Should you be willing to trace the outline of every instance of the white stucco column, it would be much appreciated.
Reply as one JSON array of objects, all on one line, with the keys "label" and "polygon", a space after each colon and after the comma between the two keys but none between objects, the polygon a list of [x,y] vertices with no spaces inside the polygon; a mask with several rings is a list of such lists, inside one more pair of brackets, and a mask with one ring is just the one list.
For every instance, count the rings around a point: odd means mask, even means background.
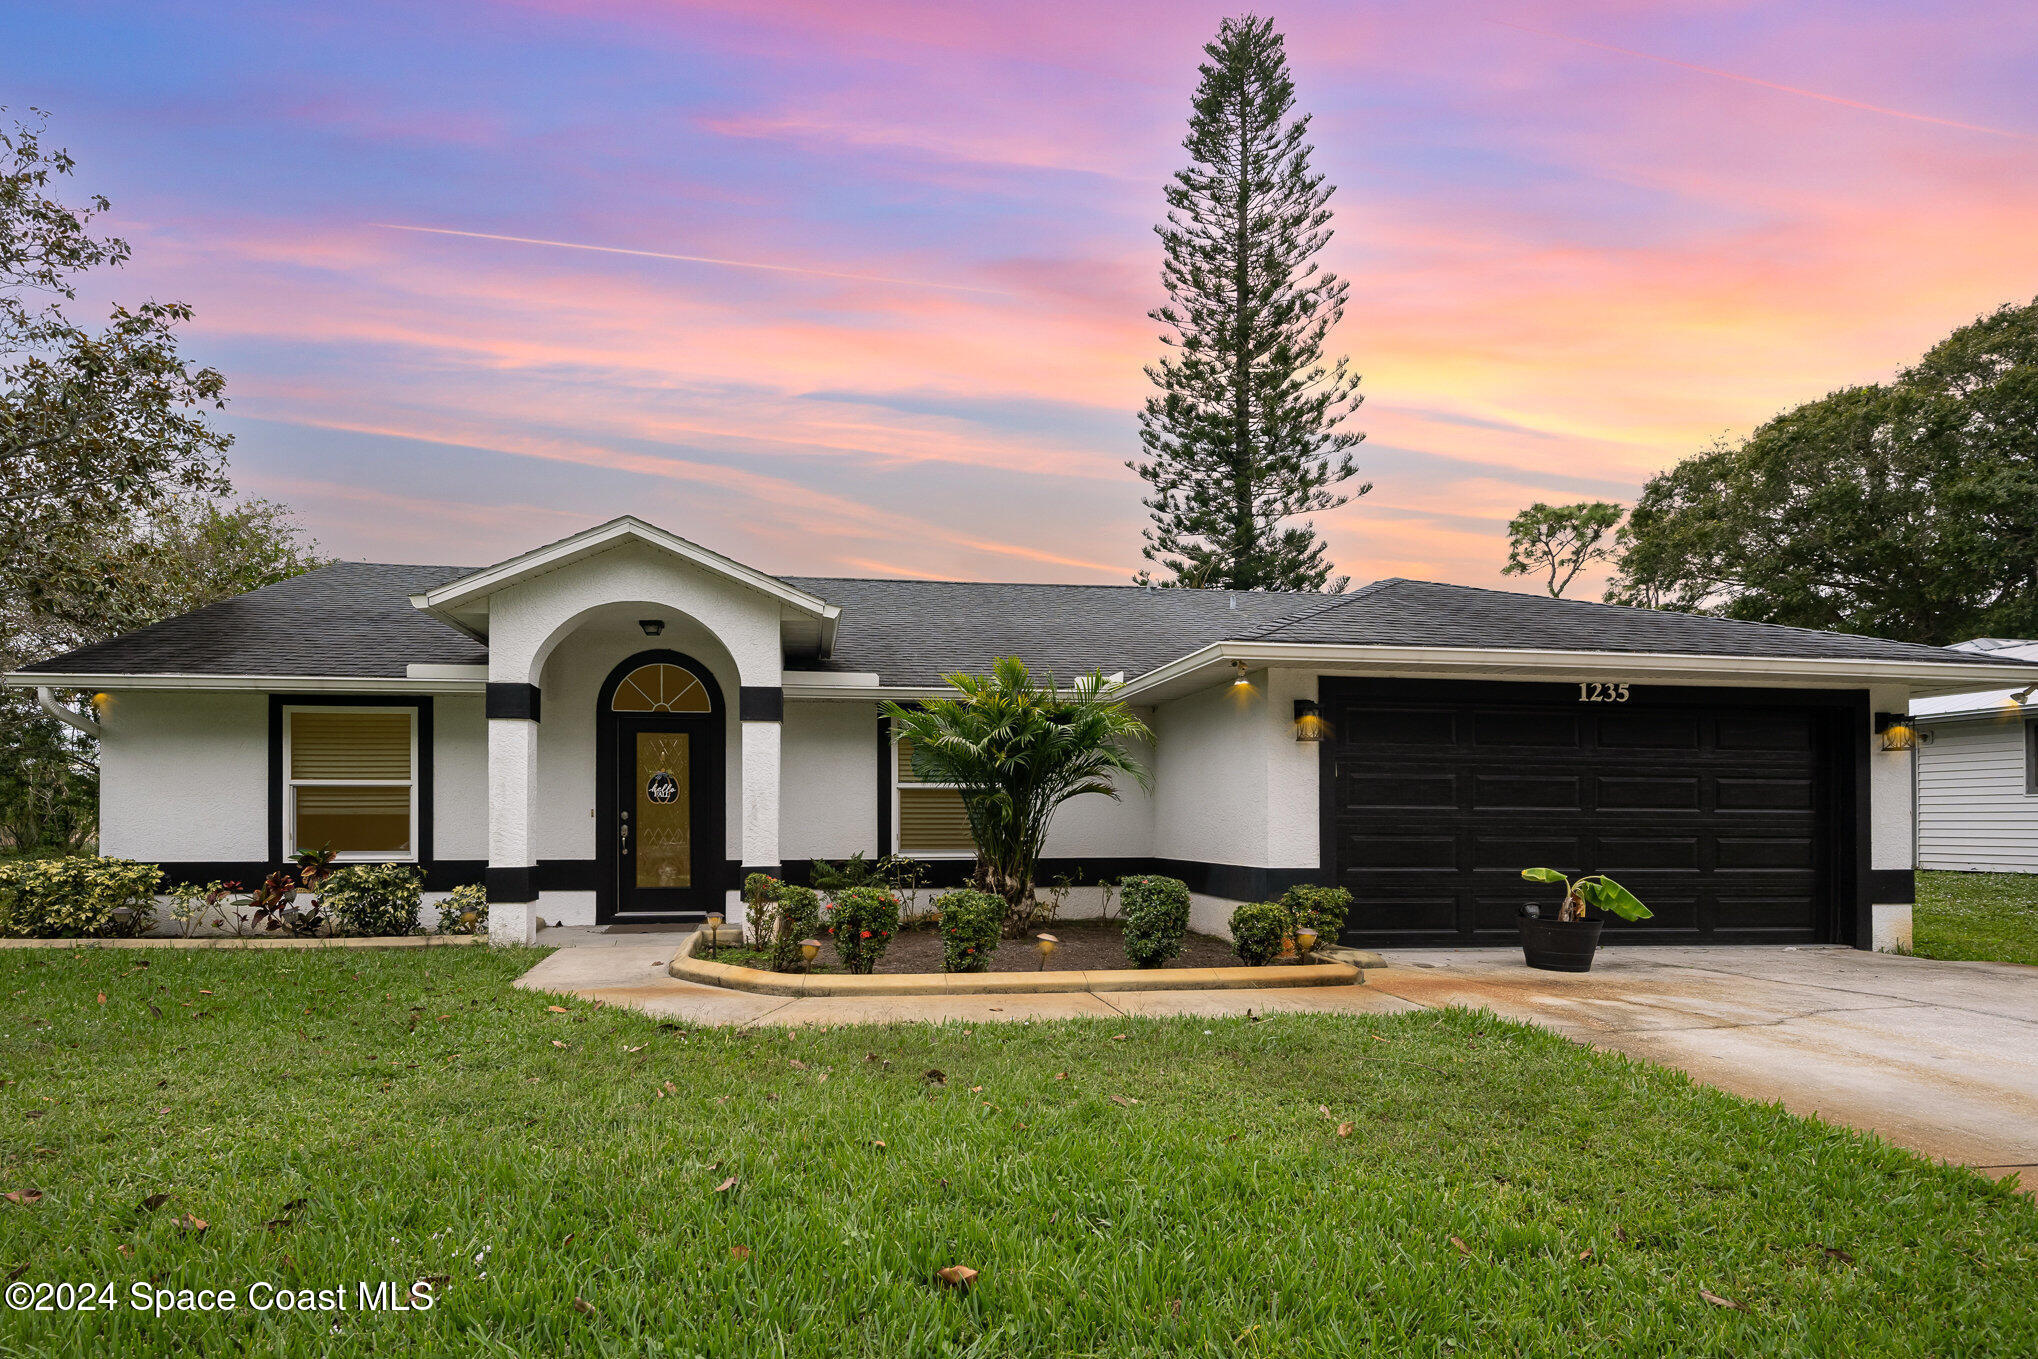
[{"label": "white stucco column", "polygon": [[[776,715],[769,720],[743,720],[741,724],[741,854],[744,877],[754,871],[781,872],[780,849],[780,795],[782,723]],[[731,921],[741,920],[740,879],[731,895],[728,917]]]},{"label": "white stucco column", "polygon": [[488,719],[489,859],[487,874],[491,942],[510,944],[527,944],[536,942],[536,901],[534,824],[536,808],[537,722],[528,718],[492,716]]},{"label": "white stucco column", "polygon": [[[1914,750],[1886,751],[1872,727],[1865,737],[1869,742],[1869,826],[1864,828],[1870,839],[1870,937],[1866,944],[1878,952],[1912,947],[1915,874]],[[1909,691],[1882,685],[1870,691],[1871,712],[1906,713]]]}]

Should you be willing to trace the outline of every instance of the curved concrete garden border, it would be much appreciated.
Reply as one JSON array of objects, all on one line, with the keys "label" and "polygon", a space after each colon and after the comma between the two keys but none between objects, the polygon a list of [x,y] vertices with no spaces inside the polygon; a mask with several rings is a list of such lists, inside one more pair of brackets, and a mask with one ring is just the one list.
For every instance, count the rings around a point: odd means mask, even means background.
[{"label": "curved concrete garden border", "polygon": [[469,935],[428,935],[373,937],[280,938],[244,938],[225,936],[108,938],[0,939],[0,949],[41,948],[77,949],[82,948],[261,949],[294,948],[435,947],[461,945],[484,945],[489,942],[487,934]]},{"label": "curved concrete garden border", "polygon": [[797,997],[834,996],[886,996],[1076,992],[1273,989],[1364,984],[1364,970],[1349,963],[1191,968],[969,973],[927,973],[879,975],[787,974],[715,962],[695,956],[704,936],[698,931],[688,936],[667,970],[676,979],[753,993]]}]

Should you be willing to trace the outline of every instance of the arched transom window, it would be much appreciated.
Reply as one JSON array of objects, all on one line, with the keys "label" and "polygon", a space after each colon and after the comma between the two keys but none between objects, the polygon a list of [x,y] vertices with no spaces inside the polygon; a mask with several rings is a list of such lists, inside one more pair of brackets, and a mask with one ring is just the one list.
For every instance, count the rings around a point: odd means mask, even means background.
[{"label": "arched transom window", "polygon": [[712,711],[712,701],[709,693],[698,677],[682,666],[670,663],[649,663],[635,669],[622,680],[612,697],[611,711],[622,713],[708,713]]}]

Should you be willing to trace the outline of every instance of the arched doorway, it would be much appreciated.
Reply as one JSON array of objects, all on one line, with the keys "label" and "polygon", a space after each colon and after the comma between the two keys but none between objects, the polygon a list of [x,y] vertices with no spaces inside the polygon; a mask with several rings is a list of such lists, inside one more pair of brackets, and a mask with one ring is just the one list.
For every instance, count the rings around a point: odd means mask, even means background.
[{"label": "arched doorway", "polygon": [[676,651],[639,652],[612,669],[597,694],[598,922],[626,922],[698,917],[723,908],[727,884],[724,780],[727,713],[719,686],[705,665]]}]

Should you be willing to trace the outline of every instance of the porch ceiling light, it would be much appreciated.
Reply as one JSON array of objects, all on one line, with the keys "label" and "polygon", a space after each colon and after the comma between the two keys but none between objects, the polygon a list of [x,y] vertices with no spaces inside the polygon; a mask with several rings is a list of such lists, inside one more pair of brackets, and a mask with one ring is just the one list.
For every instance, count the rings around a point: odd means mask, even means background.
[{"label": "porch ceiling light", "polygon": [[639,620],[638,625],[645,635],[649,637],[656,637],[662,634],[665,624],[663,619],[652,618]]},{"label": "porch ceiling light", "polygon": [[1912,749],[1916,743],[1917,733],[1911,718],[1902,714],[1880,713],[1875,716],[1875,731],[1881,738],[1881,749],[1885,751],[1903,751]]},{"label": "porch ceiling light", "polygon": [[1329,728],[1322,718],[1319,702],[1309,699],[1296,699],[1293,704],[1295,739],[1301,743],[1321,743],[1327,739]]}]

